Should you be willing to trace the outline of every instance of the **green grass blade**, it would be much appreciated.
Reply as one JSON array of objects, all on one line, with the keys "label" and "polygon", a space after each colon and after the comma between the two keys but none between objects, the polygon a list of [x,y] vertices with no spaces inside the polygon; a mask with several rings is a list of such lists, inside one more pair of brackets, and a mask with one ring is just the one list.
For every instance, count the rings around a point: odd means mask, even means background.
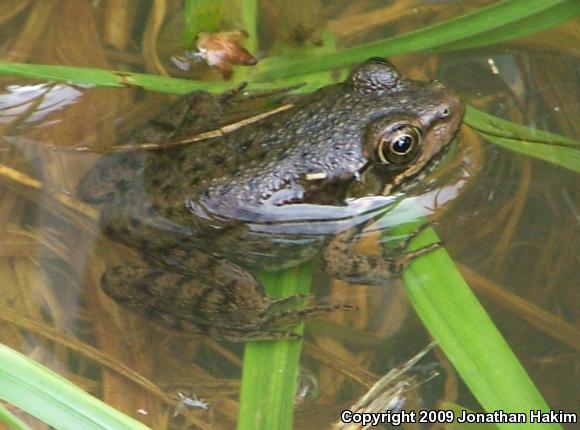
[{"label": "green grass blade", "polygon": [[[403,271],[403,278],[406,291],[417,313],[431,334],[448,357],[463,380],[486,411],[523,412],[527,414],[531,410],[549,411],[549,408],[520,363],[457,269],[445,250],[441,248],[417,259]],[[433,229],[429,228],[413,241],[410,249],[417,249],[437,241],[437,236]],[[407,216],[417,219],[421,216],[420,210],[407,201],[396,211],[405,210]],[[530,429],[530,423],[523,424],[496,424],[499,429]],[[535,424],[533,428],[549,430],[562,429],[558,424]],[[413,230],[413,226],[405,225],[394,229],[396,234],[407,233]]]},{"label": "green grass blade", "polygon": [[[248,33],[248,37],[244,44],[246,49],[251,53],[256,53],[258,50],[258,11],[259,9],[257,0],[241,0],[239,6],[241,11],[242,29]],[[241,69],[245,71],[249,69]]]},{"label": "green grass blade", "polygon": [[[238,430],[291,430],[293,419],[293,403],[296,387],[301,346],[301,340],[280,340],[275,341],[250,342],[245,346],[238,424]],[[260,278],[268,293],[273,297],[285,297],[297,294],[308,294],[310,287],[310,281],[312,266],[310,262],[299,267],[278,273],[263,273]],[[295,332],[302,335],[303,329],[303,322]]]},{"label": "green grass blade", "polygon": [[199,81],[165,77],[157,75],[117,71],[69,66],[32,64],[0,62],[0,74],[13,75],[27,78],[63,82],[76,85],[123,88],[141,88],[147,90],[177,94],[184,94],[196,90],[204,90],[212,92],[221,92],[236,87],[235,83]]},{"label": "green grass blade", "polygon": [[484,135],[485,139],[503,148],[535,158],[548,162],[580,174],[580,149],[570,147],[556,146],[545,144],[532,143],[518,140],[507,139],[490,135]]},{"label": "green grass blade", "polygon": [[[473,45],[477,37],[481,35],[493,43],[547,29],[544,14],[553,17],[547,21],[552,26],[573,18],[580,13],[580,3],[575,0],[504,0],[470,13],[427,27],[398,36],[377,41],[372,43],[361,45],[332,54],[320,55],[314,62],[309,59],[295,60],[291,62],[276,58],[265,59],[252,77],[256,81],[267,81],[291,76],[296,77],[300,75],[352,65],[373,56],[391,56],[405,53],[456,47],[463,41]],[[490,35],[494,36],[492,41]]]},{"label": "green grass blade", "polygon": [[12,430],[32,430],[28,425],[13,414],[0,403],[0,423],[5,424],[7,429]]},{"label": "green grass blade", "polygon": [[184,9],[185,26],[184,31],[184,46],[191,49],[197,36],[200,32],[215,32],[219,30],[220,23],[223,12],[224,4],[224,0],[185,0]]},{"label": "green grass blade", "polygon": [[[290,58],[274,57],[263,60],[253,70],[252,81],[265,81],[291,77],[295,82],[304,80],[306,75],[354,64],[373,56],[387,56],[411,52],[435,49],[467,47],[496,42],[546,29],[548,25],[553,26],[580,14],[580,2],[572,0],[504,0],[473,12],[444,22],[399,36],[378,41],[337,52],[329,52],[322,47],[314,62],[312,57],[317,51],[312,51],[306,59],[295,56]],[[144,74],[65,66],[39,65],[0,62],[0,73],[22,76],[28,78],[69,82],[75,84],[114,87],[140,87],[148,90],[181,94],[198,89],[204,89],[208,91],[222,91],[232,88],[233,84],[227,84],[219,82],[198,82]],[[244,19],[250,22],[256,17],[247,15]]]},{"label": "green grass blade", "polygon": [[466,110],[465,123],[481,133],[487,140],[504,148],[555,164],[580,174],[580,142],[552,133],[523,126],[491,115],[468,106]]},{"label": "green grass blade", "polygon": [[546,30],[579,15],[580,4],[575,0],[566,0],[545,8],[541,13],[541,20],[538,14],[530,15],[506,25],[500,31],[494,30],[478,34],[450,44],[445,44],[435,49],[438,51],[450,51],[468,49],[500,43],[504,41],[525,36],[529,34]]},{"label": "green grass blade", "polygon": [[0,343],[0,398],[14,405],[57,429],[94,430],[146,430],[148,427],[114,409],[75,386],[59,375]]},{"label": "green grass blade", "polygon": [[549,144],[561,146],[568,146],[580,149],[580,142],[574,140],[557,134],[537,129],[535,129],[506,120],[481,111],[471,106],[467,106],[464,122],[476,130],[485,134],[496,135],[504,138],[527,141],[532,143]]}]

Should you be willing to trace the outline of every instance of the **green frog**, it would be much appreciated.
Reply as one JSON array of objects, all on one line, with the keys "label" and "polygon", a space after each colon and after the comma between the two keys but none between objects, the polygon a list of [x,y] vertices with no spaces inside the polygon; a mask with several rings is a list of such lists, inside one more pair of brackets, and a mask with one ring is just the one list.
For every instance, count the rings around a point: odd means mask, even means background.
[{"label": "green frog", "polygon": [[[100,221],[103,230],[108,237],[138,249],[148,267],[116,267],[103,274],[102,289],[119,303],[174,330],[206,334],[221,339],[241,341],[295,336],[286,327],[302,317],[323,313],[340,306],[303,306],[303,296],[271,299],[254,276],[258,272],[290,268],[321,254],[323,269],[333,277],[357,283],[379,285],[396,275],[410,259],[431,250],[432,246],[414,253],[390,252],[380,256],[359,255],[352,250],[353,243],[364,222],[376,216],[376,211],[393,201],[393,196],[422,180],[444,154],[462,122],[464,109],[460,100],[441,83],[408,80],[386,59],[372,58],[354,68],[346,80],[304,96],[287,109],[223,135],[196,142],[151,150],[122,152],[102,157],[79,185],[78,194],[83,201],[103,204]],[[223,99],[196,91],[127,137],[130,144],[148,142],[181,141],[197,133],[221,113]]]}]

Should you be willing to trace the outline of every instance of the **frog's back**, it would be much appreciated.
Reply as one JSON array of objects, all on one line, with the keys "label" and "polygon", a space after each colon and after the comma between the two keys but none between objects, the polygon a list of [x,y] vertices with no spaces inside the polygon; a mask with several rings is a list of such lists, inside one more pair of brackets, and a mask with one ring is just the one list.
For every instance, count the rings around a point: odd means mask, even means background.
[{"label": "frog's back", "polygon": [[100,159],[96,163],[80,182],[77,190],[77,194],[80,199],[86,202],[93,203],[100,203],[111,200],[128,189],[135,186],[135,181],[142,171],[144,163],[144,154],[136,152],[128,152],[109,155]]},{"label": "frog's back", "polygon": [[[205,131],[215,125],[216,120],[221,114],[221,103],[219,99],[204,91],[196,91],[185,96],[175,102],[166,109],[120,139],[123,146],[129,147],[144,144],[162,144],[166,142]],[[126,191],[136,186],[136,181],[140,179],[147,159],[152,152],[131,149],[102,157],[80,182],[77,193],[80,199],[92,203],[102,203],[122,194]]]}]

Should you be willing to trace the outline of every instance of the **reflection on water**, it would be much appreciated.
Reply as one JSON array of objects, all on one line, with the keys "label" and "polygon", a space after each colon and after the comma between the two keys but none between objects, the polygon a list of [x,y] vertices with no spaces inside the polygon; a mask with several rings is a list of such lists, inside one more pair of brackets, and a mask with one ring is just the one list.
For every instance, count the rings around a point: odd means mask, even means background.
[{"label": "reflection on water", "polygon": [[[17,120],[24,120],[25,123],[35,123],[46,118],[47,115],[61,111],[71,104],[75,103],[82,94],[80,90],[68,85],[58,84],[36,84],[34,85],[6,85],[4,94],[0,94],[0,124],[7,124]],[[45,121],[43,125],[50,125],[50,121]]]},{"label": "reflection on water", "polygon": [[[118,127],[129,128],[163,104],[157,96],[129,90],[91,89],[4,77],[0,96],[1,164],[14,170],[0,170],[0,303],[14,312],[2,312],[0,341],[29,355],[66,375],[89,391],[156,428],[165,428],[169,419],[176,426],[202,428],[234,428],[239,384],[241,348],[204,339],[187,339],[167,335],[114,304],[98,290],[101,272],[122,262],[140,262],[134,252],[103,238],[95,239],[96,211],[75,201],[69,194],[97,156],[61,150],[73,146],[110,147]],[[578,242],[577,177],[567,170],[495,147],[464,127],[460,139],[460,148],[426,190],[412,198],[427,210],[447,248],[553,409],[575,410],[578,400],[576,385],[578,340],[577,247]],[[318,388],[315,396],[308,395],[296,412],[299,428],[326,427],[369,386],[370,380],[405,361],[429,341],[396,282],[391,288],[356,287],[327,279],[319,272],[312,292],[324,299],[354,303],[359,311],[309,322],[302,366]],[[579,92],[573,28],[566,25],[546,34],[509,45],[453,54],[404,56],[394,59],[406,75],[419,79],[439,78],[460,94],[465,101],[483,110],[540,129],[552,130],[578,140]],[[22,61],[173,73],[168,54],[177,50],[169,23],[180,22],[178,1],[167,1],[161,26],[149,1],[141,14],[130,13],[112,2],[67,2],[50,11],[40,2],[24,2],[12,13],[0,13],[2,30],[12,35],[3,46],[3,58]],[[344,0],[322,9],[317,2],[265,2],[263,46],[276,53],[276,41],[314,47],[321,37],[316,28],[332,28],[344,44],[354,44],[403,31],[462,12],[463,5],[413,2],[413,7],[395,13],[381,2],[356,2]],[[432,356],[443,375],[425,385],[420,394],[422,405],[436,405],[441,399],[480,409],[444,358]],[[73,337],[98,349],[94,353],[123,363],[168,391],[168,395],[132,382],[128,371],[113,367],[97,355],[91,358],[83,345],[67,346],[39,334],[44,330]],[[310,208],[312,212],[300,212],[307,222],[252,225],[256,233],[308,231],[322,208]],[[164,404],[180,402],[177,393],[209,401],[212,412],[188,410],[173,418],[164,413]],[[378,233],[396,221],[389,210],[380,223],[368,227],[359,245],[363,252],[376,252]],[[327,224],[331,231],[351,222],[347,206],[334,224]],[[194,76],[217,78],[201,64],[193,72]],[[42,194],[28,178],[34,178],[50,190]],[[368,216],[382,209],[383,202],[368,208]],[[287,7],[289,19],[275,11]],[[40,325],[21,330],[25,321]],[[279,26],[268,24],[275,13]],[[35,31],[24,23],[36,22]]]}]

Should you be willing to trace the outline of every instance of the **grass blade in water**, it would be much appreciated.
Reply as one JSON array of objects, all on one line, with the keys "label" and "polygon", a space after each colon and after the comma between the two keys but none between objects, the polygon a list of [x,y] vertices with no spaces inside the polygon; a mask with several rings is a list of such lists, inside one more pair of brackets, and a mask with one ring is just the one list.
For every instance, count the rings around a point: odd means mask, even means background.
[{"label": "grass blade in water", "polygon": [[[476,46],[477,37],[487,38],[491,44],[547,29],[546,22],[553,26],[570,19],[580,14],[580,2],[573,0],[504,0],[459,17],[398,36],[358,46],[338,52],[319,56],[313,62],[311,58],[301,60],[280,58],[270,58],[263,61],[253,76],[253,80],[262,81],[278,79],[292,76],[297,79],[303,79],[301,75],[352,65],[374,56],[386,57],[411,52],[430,50],[456,49],[462,41]],[[546,13],[555,18],[544,21]],[[493,39],[489,38],[489,34],[494,34]],[[484,39],[480,44],[486,44]]]},{"label": "grass blade in water", "polygon": [[[461,377],[485,410],[489,412],[500,410],[507,412],[522,412],[528,414],[530,410],[549,411],[549,408],[520,363],[457,269],[446,251],[442,248],[421,257],[411,263],[403,272],[403,279],[407,293],[417,313],[429,331],[450,360]],[[412,241],[411,249],[417,249],[437,241],[436,233],[430,228]],[[408,200],[389,216],[395,216],[401,209],[414,220],[422,215]],[[513,424],[497,423],[499,429],[530,429],[530,423]],[[534,428],[549,430],[561,430],[559,424],[534,424]],[[407,233],[413,230],[407,225],[394,228],[394,234]]]},{"label": "grass blade in water", "polygon": [[504,148],[555,164],[580,174],[580,142],[561,136],[557,134],[531,128],[502,119],[478,110],[468,105],[466,109],[465,123],[479,132],[489,141]]},{"label": "grass blade in water", "polygon": [[0,74],[19,76],[27,78],[63,82],[86,86],[91,86],[125,88],[142,88],[147,90],[177,94],[184,94],[196,90],[204,90],[212,92],[222,92],[237,87],[232,83],[197,81],[147,74],[68,66],[32,64],[0,62]]},{"label": "grass blade in water", "polygon": [[5,424],[7,429],[12,430],[32,430],[28,425],[13,414],[0,403],[0,423]]},{"label": "grass blade in water", "polygon": [[[275,341],[250,342],[245,346],[238,424],[238,430],[291,430],[293,419],[293,403],[296,387],[301,346],[301,340],[280,340]],[[299,267],[282,272],[274,273],[265,273],[259,277],[271,297],[285,297],[297,294],[308,294],[310,287],[310,279],[312,267],[310,262]],[[303,331],[303,322],[296,332],[301,335]]]},{"label": "grass blade in water", "polygon": [[192,48],[196,37],[201,32],[214,32],[218,31],[223,11],[224,4],[224,0],[185,0],[184,9],[185,24],[184,35],[184,47],[188,48]]},{"label": "grass blade in water", "polygon": [[0,398],[16,406],[57,429],[94,430],[146,430],[148,427],[114,409],[75,386],[57,374],[4,345],[0,344]]}]

